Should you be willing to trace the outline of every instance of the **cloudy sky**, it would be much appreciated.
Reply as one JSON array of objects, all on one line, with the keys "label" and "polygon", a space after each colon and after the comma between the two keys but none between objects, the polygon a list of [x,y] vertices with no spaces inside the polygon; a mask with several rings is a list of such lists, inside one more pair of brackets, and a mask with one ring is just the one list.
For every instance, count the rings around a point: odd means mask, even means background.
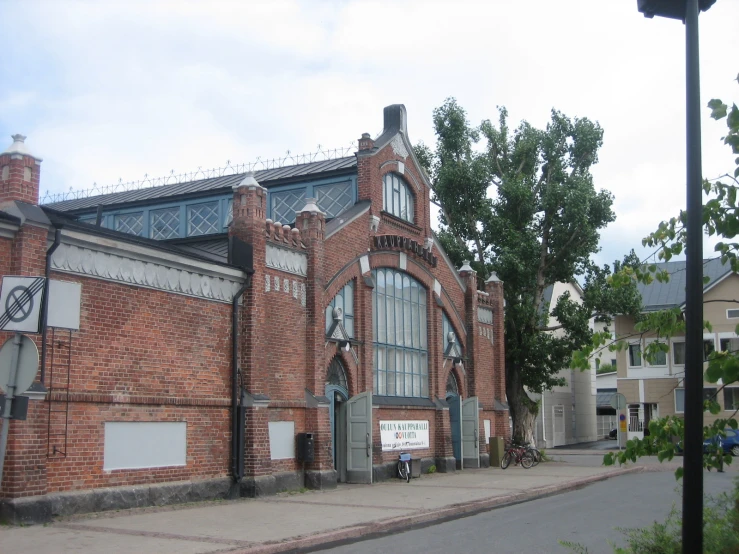
[{"label": "cloudy sky", "polygon": [[[42,158],[42,190],[57,192],[156,176],[261,159],[351,145],[363,132],[380,133],[383,107],[396,102],[406,104],[410,139],[434,145],[431,112],[449,96],[456,97],[474,123],[496,116],[496,106],[507,106],[513,123],[523,119],[543,127],[553,106],[569,115],[597,119],[605,130],[605,143],[595,170],[596,186],[614,192],[617,221],[604,232],[600,262],[609,262],[640,245],[640,239],[684,205],[685,144],[684,117],[685,63],[684,27],[678,20],[646,19],[637,11],[636,0],[364,1],[163,1],[0,0],[0,150],[11,144],[10,133],[26,133],[28,149]],[[720,0],[700,18],[702,103],[713,97],[738,101],[739,0]],[[733,157],[720,140],[724,126],[711,120],[703,111],[704,176],[713,177],[732,169]]]}]

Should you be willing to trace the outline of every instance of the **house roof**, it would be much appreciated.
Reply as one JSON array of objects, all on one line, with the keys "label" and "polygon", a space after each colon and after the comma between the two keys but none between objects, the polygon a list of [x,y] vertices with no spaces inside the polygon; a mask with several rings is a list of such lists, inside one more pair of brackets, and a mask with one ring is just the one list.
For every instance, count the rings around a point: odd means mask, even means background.
[{"label": "house roof", "polygon": [[[656,264],[658,270],[666,270],[670,275],[670,280],[665,283],[654,281],[648,285],[638,283],[637,288],[642,297],[643,311],[653,311],[681,306],[685,303],[686,271],[686,261],[675,261],[673,262],[665,262]],[[711,287],[731,272],[730,266],[722,264],[720,258],[704,260],[703,275],[708,277],[709,281],[704,286],[704,291]]]},{"label": "house roof", "polygon": [[[62,201],[44,205],[55,210],[63,212],[89,210],[98,206],[123,205],[149,203],[153,200],[166,199],[214,192],[220,190],[226,191],[239,184],[245,177],[246,173],[241,173],[180,183],[139,189]],[[288,182],[332,175],[336,173],[346,173],[357,168],[356,155],[331,160],[327,160],[263,170],[255,172],[255,177],[259,184],[267,188]]]}]

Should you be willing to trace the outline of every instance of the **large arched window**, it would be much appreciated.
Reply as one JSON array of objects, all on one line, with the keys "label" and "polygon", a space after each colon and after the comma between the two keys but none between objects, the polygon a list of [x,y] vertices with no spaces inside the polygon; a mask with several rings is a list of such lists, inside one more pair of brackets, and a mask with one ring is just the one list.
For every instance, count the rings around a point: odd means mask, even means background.
[{"label": "large arched window", "polygon": [[384,187],[383,208],[386,212],[412,223],[414,222],[414,197],[408,185],[397,175],[393,173],[389,173],[384,176]]},{"label": "large arched window", "polygon": [[426,308],[426,289],[419,283],[407,274],[390,269],[378,269],[373,271],[375,286],[372,297],[373,328],[374,334],[374,394],[386,396],[417,397],[428,397],[428,358]]}]

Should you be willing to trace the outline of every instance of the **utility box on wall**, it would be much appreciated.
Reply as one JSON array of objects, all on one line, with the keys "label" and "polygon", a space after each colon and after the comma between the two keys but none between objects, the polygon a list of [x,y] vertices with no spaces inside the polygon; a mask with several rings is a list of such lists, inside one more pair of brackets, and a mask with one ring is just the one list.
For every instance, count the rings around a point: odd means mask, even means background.
[{"label": "utility box on wall", "polygon": [[314,462],[314,440],[313,433],[297,433],[297,459],[302,462],[309,463]]}]

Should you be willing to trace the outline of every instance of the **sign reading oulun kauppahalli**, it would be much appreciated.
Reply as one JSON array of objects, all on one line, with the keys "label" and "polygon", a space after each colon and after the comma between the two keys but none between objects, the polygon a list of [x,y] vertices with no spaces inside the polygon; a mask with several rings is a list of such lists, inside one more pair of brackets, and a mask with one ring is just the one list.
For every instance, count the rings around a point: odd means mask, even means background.
[{"label": "sign reading oulun kauppahalli", "polygon": [[380,421],[380,432],[382,447],[382,451],[397,451],[430,448],[429,433],[429,421],[422,421],[399,420],[397,421]]}]

